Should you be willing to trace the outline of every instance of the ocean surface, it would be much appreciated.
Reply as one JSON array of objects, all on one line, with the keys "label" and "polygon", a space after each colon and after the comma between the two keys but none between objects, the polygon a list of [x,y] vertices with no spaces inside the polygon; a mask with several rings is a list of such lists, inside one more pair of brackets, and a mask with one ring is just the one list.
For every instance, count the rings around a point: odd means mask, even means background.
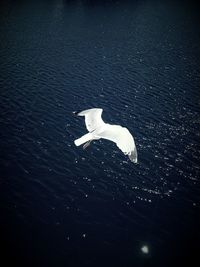
[{"label": "ocean surface", "polygon": [[[200,34],[198,7],[186,1],[96,1],[88,0],[66,1],[62,0],[46,1],[9,1],[1,2],[0,13],[0,223],[1,261],[6,260],[5,267],[12,261],[18,266],[65,266],[69,267],[116,266],[180,266],[187,261],[191,263],[195,257],[199,263],[200,221],[200,189],[199,185],[200,169]],[[83,117],[77,117],[72,113],[93,107],[103,108],[103,118],[106,122],[127,127],[134,136],[138,152],[138,164],[134,164],[111,142],[105,140],[95,141],[85,150],[74,145],[73,141],[86,133]],[[145,253],[144,245],[149,252]]]}]

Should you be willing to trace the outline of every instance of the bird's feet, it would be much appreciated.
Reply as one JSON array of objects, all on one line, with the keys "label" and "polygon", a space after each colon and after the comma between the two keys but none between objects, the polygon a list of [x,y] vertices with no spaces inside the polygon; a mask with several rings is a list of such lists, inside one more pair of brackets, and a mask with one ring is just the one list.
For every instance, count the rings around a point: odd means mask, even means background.
[{"label": "bird's feet", "polygon": [[85,149],[90,145],[91,141],[86,142],[83,146],[83,149]]}]

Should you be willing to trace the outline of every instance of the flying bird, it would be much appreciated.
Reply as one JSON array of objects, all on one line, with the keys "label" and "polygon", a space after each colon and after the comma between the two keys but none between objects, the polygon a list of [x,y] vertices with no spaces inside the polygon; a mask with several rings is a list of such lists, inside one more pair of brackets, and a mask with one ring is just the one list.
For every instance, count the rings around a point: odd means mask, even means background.
[{"label": "flying bird", "polygon": [[119,125],[113,125],[106,123],[103,121],[101,116],[103,111],[103,109],[97,108],[91,108],[93,109],[88,109],[78,113],[76,113],[76,115],[85,117],[85,122],[88,133],[77,139],[74,142],[76,146],[80,146],[80,145],[84,144],[83,146],[84,150],[87,146],[89,146],[92,140],[97,140],[102,138],[105,139],[115,142],[118,148],[126,155],[128,155],[129,158],[132,162],[137,163],[137,151],[134,140],[133,136],[131,134],[128,129]]}]

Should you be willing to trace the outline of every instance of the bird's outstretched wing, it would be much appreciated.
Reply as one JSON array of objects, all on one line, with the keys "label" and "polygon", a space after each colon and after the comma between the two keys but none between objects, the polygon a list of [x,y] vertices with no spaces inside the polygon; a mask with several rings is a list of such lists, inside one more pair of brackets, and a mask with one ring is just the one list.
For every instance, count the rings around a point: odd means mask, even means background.
[{"label": "bird's outstretched wing", "polygon": [[98,134],[99,137],[115,142],[118,147],[124,154],[129,156],[130,160],[135,163],[137,163],[137,152],[133,136],[131,134],[127,128],[119,126],[120,125],[112,125],[106,124],[106,127],[104,131]]},{"label": "bird's outstretched wing", "polygon": [[89,132],[93,131],[99,127],[103,126],[105,124],[102,119],[101,116],[103,109],[95,108],[91,108],[93,109],[88,109],[78,113],[77,115],[80,116],[85,116],[85,121],[86,127]]}]

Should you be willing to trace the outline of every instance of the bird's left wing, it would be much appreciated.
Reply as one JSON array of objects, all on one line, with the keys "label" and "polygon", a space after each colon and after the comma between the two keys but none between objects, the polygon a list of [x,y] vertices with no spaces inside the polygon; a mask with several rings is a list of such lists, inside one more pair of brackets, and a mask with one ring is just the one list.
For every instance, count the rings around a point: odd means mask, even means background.
[{"label": "bird's left wing", "polygon": [[106,127],[104,131],[98,134],[99,137],[115,142],[118,147],[124,154],[129,156],[130,160],[136,163],[137,161],[137,151],[133,137],[127,128],[119,126],[120,125],[112,125],[106,124]]},{"label": "bird's left wing", "polygon": [[89,132],[96,130],[99,127],[103,126],[105,124],[102,119],[101,117],[103,109],[97,108],[91,108],[93,109],[88,109],[78,113],[77,115],[80,116],[85,116],[85,121],[86,127]]}]

